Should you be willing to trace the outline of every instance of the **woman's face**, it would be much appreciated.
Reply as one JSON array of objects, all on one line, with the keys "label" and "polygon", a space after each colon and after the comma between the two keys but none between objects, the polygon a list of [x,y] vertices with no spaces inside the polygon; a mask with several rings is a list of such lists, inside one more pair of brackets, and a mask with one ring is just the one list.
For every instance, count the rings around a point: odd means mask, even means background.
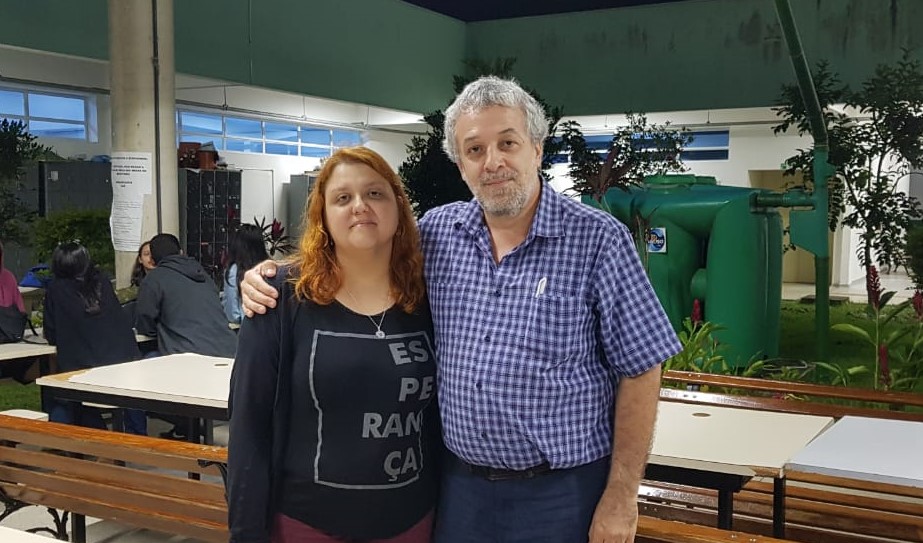
[{"label": "woman's face", "polygon": [[390,253],[392,243],[398,224],[398,207],[394,192],[387,180],[366,164],[344,163],[336,166],[327,182],[325,189],[325,207],[324,214],[327,227],[337,251],[386,251]]},{"label": "woman's face", "polygon": [[147,272],[156,267],[151,257],[150,244],[147,243],[142,246],[140,256],[137,258]]}]

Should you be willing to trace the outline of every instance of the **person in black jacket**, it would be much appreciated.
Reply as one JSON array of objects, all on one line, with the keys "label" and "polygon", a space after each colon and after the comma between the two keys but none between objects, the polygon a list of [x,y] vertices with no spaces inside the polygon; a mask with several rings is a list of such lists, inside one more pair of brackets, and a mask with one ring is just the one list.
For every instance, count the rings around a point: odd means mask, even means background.
[{"label": "person in black jacket", "polygon": [[424,291],[422,258],[419,237],[401,181],[380,155],[364,147],[340,149],[325,162],[309,200],[306,225],[298,253],[274,280],[281,293],[279,307],[242,323],[231,381],[228,467],[230,543],[311,542],[427,543],[431,540],[441,447],[435,387],[436,368],[430,314]]},{"label": "person in black jacket", "polygon": [[[76,242],[70,242],[58,246],[53,252],[51,268],[54,278],[48,285],[44,300],[44,315],[43,332],[50,345],[57,345],[57,367],[63,372],[136,360],[141,356],[130,323],[126,321],[108,276],[98,270],[85,247]],[[100,428],[106,428],[99,411],[91,408],[78,408],[78,404],[53,400],[47,402],[50,421]]]},{"label": "person in black jacket", "polygon": [[156,266],[148,272],[141,286],[137,300],[135,328],[139,334],[158,337],[158,350],[160,354],[194,353],[202,355],[231,358],[235,356],[237,336],[229,329],[219,297],[218,290],[214,282],[195,259],[181,254],[179,240],[171,234],[157,234],[150,242],[152,257]]}]

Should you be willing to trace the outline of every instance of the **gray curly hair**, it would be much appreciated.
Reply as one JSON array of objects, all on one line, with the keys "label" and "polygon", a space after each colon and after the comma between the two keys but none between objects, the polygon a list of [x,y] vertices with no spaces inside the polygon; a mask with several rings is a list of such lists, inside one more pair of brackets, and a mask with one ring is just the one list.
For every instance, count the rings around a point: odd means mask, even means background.
[{"label": "gray curly hair", "polygon": [[484,76],[470,83],[461,91],[445,113],[443,149],[452,162],[458,163],[458,150],[456,144],[456,125],[460,115],[474,113],[493,106],[500,106],[520,109],[525,115],[526,128],[532,144],[542,144],[548,135],[548,121],[541,105],[514,80],[503,79],[495,76]]}]

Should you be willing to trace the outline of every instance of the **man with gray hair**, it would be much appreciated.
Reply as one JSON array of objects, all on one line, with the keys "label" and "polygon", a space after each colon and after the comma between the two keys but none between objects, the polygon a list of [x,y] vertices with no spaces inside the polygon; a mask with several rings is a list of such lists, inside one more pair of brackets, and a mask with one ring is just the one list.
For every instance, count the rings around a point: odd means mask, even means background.
[{"label": "man with gray hair", "polygon": [[[430,211],[420,220],[427,286],[435,328],[438,363],[438,389],[444,440],[450,454],[444,471],[435,538],[436,543],[499,542],[620,543],[633,541],[637,524],[637,492],[650,447],[659,393],[660,363],[680,350],[679,343],[647,279],[627,228],[609,215],[556,193],[539,175],[547,122],[540,104],[513,81],[484,76],[466,86],[446,112],[444,149],[475,196],[474,201],[449,204]],[[273,293],[257,273],[248,273],[242,290],[247,311],[265,312],[263,305],[274,306]]]}]

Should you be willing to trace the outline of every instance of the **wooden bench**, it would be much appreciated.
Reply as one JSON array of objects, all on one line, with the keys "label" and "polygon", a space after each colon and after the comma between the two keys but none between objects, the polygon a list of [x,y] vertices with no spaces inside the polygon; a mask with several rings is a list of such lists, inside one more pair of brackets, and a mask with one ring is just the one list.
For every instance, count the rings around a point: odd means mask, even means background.
[{"label": "wooden bench", "polygon": [[[856,543],[860,541],[923,541],[923,489],[918,489],[789,471],[786,475],[786,536],[794,540],[839,543]],[[692,386],[698,390],[662,388],[661,400],[794,413],[839,417],[849,415],[923,422],[923,411],[902,409],[923,407],[923,396],[909,393],[881,392],[803,383],[669,371],[664,374],[664,381]],[[640,493],[641,513],[684,522],[714,524],[717,514],[717,494],[712,491],[645,480]],[[734,527],[747,532],[768,534],[772,528],[773,483],[755,478],[735,498]],[[845,400],[847,405],[830,403],[830,399]]]},{"label": "wooden bench", "polygon": [[[779,400],[814,404],[811,409],[820,409],[827,404],[834,416],[843,416],[848,414],[905,420],[923,420],[923,394],[908,392],[879,391],[849,387],[822,385],[810,383],[751,378],[735,376],[674,371],[666,371],[663,375],[663,382],[691,387],[697,391],[722,393],[741,398],[740,402],[745,403],[748,397],[768,397]],[[836,399],[841,403],[829,403]],[[797,405],[790,408],[797,409]]]},{"label": "wooden bench", "polygon": [[716,528],[660,519],[641,515],[639,519],[636,543],[780,543],[787,541],[759,535],[749,534],[734,531],[722,530]]},{"label": "wooden bench", "polygon": [[642,515],[638,520],[638,531],[635,543],[782,543],[787,540],[721,529],[661,519]]},{"label": "wooden bench", "polygon": [[118,433],[0,415],[0,495],[8,508],[20,502],[71,512],[72,541],[83,543],[85,539],[85,516],[111,520],[132,526],[219,543],[228,542],[227,511],[222,471],[228,457],[225,448]]}]

